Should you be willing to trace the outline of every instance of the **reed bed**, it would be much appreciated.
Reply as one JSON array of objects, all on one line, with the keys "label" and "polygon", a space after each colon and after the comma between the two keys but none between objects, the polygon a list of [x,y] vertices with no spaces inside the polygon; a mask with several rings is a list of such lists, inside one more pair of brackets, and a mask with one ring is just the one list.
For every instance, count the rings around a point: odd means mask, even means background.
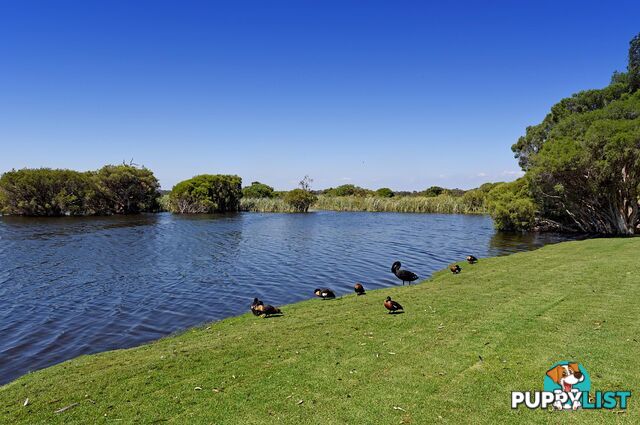
[{"label": "reed bed", "polygon": [[288,204],[281,198],[242,198],[240,202],[240,210],[250,212],[273,213],[291,213],[296,212],[294,208]]},{"label": "reed bed", "polygon": [[[419,213],[464,214],[486,214],[485,208],[466,202],[465,198],[446,195],[442,195],[434,197],[422,197],[410,196],[387,198],[375,197],[371,196],[367,197],[346,196],[340,197],[334,197],[319,195],[317,201],[312,206],[312,210],[349,211]],[[285,213],[294,211],[282,198],[269,199],[265,198],[242,198],[241,203],[241,210],[255,212],[278,212]]]},{"label": "reed bed", "polygon": [[484,208],[472,205],[468,203],[461,197],[456,197],[448,195],[442,195],[434,197],[417,197],[411,196],[387,198],[375,197],[328,197],[320,196],[312,208],[322,210],[345,211],[388,212],[417,213],[467,214],[482,214],[486,212]]}]

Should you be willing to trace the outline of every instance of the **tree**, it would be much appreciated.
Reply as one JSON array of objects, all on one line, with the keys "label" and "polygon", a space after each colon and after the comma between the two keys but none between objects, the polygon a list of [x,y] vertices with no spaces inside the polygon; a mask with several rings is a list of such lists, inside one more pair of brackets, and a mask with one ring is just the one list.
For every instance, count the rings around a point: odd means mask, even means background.
[{"label": "tree", "polygon": [[251,185],[246,187],[242,189],[243,197],[248,198],[274,198],[274,191],[273,187],[267,185],[259,182],[252,182]]},{"label": "tree", "polygon": [[284,198],[285,202],[291,206],[296,212],[307,212],[310,207],[318,198],[311,192],[311,184],[313,181],[309,176],[305,176],[299,183],[300,188],[291,190],[292,191],[287,192]]},{"label": "tree", "polygon": [[419,193],[420,196],[433,197],[437,196],[443,193],[445,190],[444,188],[437,186],[432,186]]},{"label": "tree", "polygon": [[633,95],[625,97],[598,110],[567,116],[549,133],[549,138],[540,151],[532,160],[527,176],[530,180],[533,194],[542,207],[542,215],[557,221],[567,229],[606,234],[629,235],[636,233],[638,226],[638,202],[640,179],[640,90]]},{"label": "tree", "polygon": [[290,205],[296,212],[307,212],[312,204],[316,201],[316,197],[312,192],[308,191],[298,188],[290,191],[286,194],[284,199],[286,203]]},{"label": "tree", "polygon": [[361,187],[350,184],[346,184],[337,187],[328,189],[324,191],[324,194],[328,196],[358,196],[362,197],[366,196],[372,192]]},{"label": "tree", "polygon": [[175,185],[171,191],[169,204],[171,212],[184,214],[230,212],[238,211],[240,206],[240,200],[242,197],[241,178],[234,175],[215,175],[203,174],[181,182]]},{"label": "tree", "polygon": [[631,92],[634,92],[640,89],[640,34],[637,34],[630,42],[628,62],[628,69],[629,87]]},{"label": "tree", "polygon": [[512,146],[512,150],[520,165],[524,171],[528,170],[532,160],[537,154],[548,139],[551,132],[559,122],[571,115],[583,113],[600,109],[613,102],[619,99],[624,95],[628,93],[628,86],[622,82],[616,82],[603,89],[599,90],[589,90],[580,92],[568,98],[563,99],[551,108],[551,110],[540,124],[527,127],[525,135],[519,138],[517,142]]},{"label": "tree", "polygon": [[158,208],[159,188],[159,183],[151,171],[143,167],[138,167],[131,165],[123,164],[121,165],[107,165],[92,174],[97,186],[98,191],[111,212],[117,214],[129,214],[147,211],[152,211]]},{"label": "tree", "polygon": [[394,193],[390,188],[380,188],[375,191],[375,196],[385,198],[389,198],[394,197],[395,194]]}]

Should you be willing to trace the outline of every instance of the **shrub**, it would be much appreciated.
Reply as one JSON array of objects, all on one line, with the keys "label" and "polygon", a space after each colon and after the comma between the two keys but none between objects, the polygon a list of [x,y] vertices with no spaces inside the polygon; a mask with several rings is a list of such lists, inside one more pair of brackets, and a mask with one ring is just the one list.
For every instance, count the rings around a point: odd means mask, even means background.
[{"label": "shrub", "polygon": [[309,191],[302,189],[295,189],[290,191],[285,195],[284,199],[286,203],[292,207],[294,211],[299,212],[307,212],[310,206],[315,202],[317,198],[314,194]]},{"label": "shrub", "polygon": [[158,183],[150,170],[129,165],[119,166],[106,166],[96,172],[80,172],[68,170],[41,168],[37,169],[26,169],[4,173],[0,179],[0,211],[5,214],[36,216],[127,214],[157,210]]},{"label": "shrub", "polygon": [[108,211],[115,214],[128,214],[158,210],[159,184],[152,172],[144,167],[140,168],[130,165],[123,164],[121,165],[106,165],[95,173],[91,173],[96,183],[98,191],[101,197],[100,205],[105,205]]},{"label": "shrub", "polygon": [[169,204],[171,212],[184,214],[199,213],[214,213],[221,212],[238,211],[240,206],[240,200],[242,197],[241,178],[234,175],[213,175],[203,174],[181,182],[175,185],[171,191]]},{"label": "shrub", "polygon": [[324,195],[329,196],[366,196],[371,193],[371,191],[351,184],[346,184],[337,187],[328,189],[323,192]]},{"label": "shrub", "polygon": [[502,230],[529,230],[534,226],[537,207],[529,192],[528,182],[525,178],[521,178],[511,183],[502,183],[497,185],[488,192],[486,202],[487,208],[493,219],[497,229]]},{"label": "shrub", "polygon": [[394,192],[391,189],[387,188],[380,188],[375,191],[375,196],[383,198],[390,198],[394,196]]},{"label": "shrub", "polygon": [[417,194],[419,196],[430,197],[434,197],[439,195],[443,193],[445,190],[444,188],[437,186],[432,186]]},{"label": "shrub", "polygon": [[259,182],[252,182],[251,185],[246,187],[242,189],[243,197],[248,198],[274,198],[274,191],[273,187],[267,185]]}]

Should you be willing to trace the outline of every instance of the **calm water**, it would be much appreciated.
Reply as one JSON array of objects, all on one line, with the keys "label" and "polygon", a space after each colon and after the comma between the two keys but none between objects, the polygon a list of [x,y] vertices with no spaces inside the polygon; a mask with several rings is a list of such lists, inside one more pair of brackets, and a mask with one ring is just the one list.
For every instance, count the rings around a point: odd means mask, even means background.
[{"label": "calm water", "polygon": [[350,293],[356,280],[362,282],[368,290],[400,284],[389,270],[393,261],[400,260],[405,267],[424,277],[471,253],[479,257],[491,256],[532,249],[564,238],[557,235],[518,235],[495,233],[490,218],[481,216],[377,213],[349,213],[318,212],[298,215],[251,213],[223,216],[182,217],[165,214],[128,217],[43,219],[0,217],[0,385],[29,371],[38,369],[84,354],[137,345],[198,324],[246,312],[253,297],[257,296],[277,305],[310,298],[315,287],[328,286],[340,293]]}]

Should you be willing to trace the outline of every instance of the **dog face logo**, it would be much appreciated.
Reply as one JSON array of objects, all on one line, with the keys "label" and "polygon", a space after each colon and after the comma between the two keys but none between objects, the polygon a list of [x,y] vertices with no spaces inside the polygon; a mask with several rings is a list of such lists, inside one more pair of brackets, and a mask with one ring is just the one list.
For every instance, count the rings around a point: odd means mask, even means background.
[{"label": "dog face logo", "polygon": [[580,370],[578,363],[570,363],[565,365],[558,365],[547,371],[546,375],[559,385],[564,392],[571,392],[574,385],[584,381],[584,376]]},{"label": "dog face logo", "polygon": [[[590,390],[590,379],[585,369],[579,364],[575,362],[559,362],[552,366],[546,373],[544,381],[544,391],[571,393],[575,394]],[[571,409],[575,410],[581,407],[580,401],[576,401],[568,404],[563,404],[559,402],[554,403],[554,407],[559,410],[566,409]]]}]

